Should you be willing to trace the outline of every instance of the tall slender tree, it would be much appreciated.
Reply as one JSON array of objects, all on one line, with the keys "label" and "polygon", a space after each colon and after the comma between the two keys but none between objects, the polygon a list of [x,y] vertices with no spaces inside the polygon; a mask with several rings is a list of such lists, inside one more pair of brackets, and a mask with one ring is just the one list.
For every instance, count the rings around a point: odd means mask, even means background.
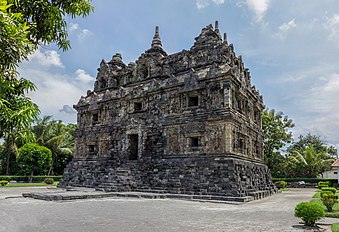
[{"label": "tall slender tree", "polygon": [[14,79],[12,80],[6,79],[9,77],[0,79],[0,99],[2,99],[2,111],[0,108],[0,137],[5,139],[5,145],[7,153],[6,166],[6,175],[10,175],[10,162],[11,158],[17,156],[17,149],[16,142],[19,139],[26,139],[30,138],[30,132],[29,128],[33,120],[37,118],[39,113],[39,110],[37,105],[31,102],[30,98],[29,98],[24,94],[30,90],[34,90],[35,88],[34,84],[27,80],[23,79],[18,80]]},{"label": "tall slender tree", "polygon": [[294,127],[294,122],[281,112],[276,112],[273,108],[272,110],[264,109],[262,119],[264,134],[264,159],[266,164],[271,171],[273,176],[276,177],[283,176],[283,168],[280,166],[284,163],[284,158],[281,153],[281,149],[288,144],[292,142],[292,133],[288,130]]}]

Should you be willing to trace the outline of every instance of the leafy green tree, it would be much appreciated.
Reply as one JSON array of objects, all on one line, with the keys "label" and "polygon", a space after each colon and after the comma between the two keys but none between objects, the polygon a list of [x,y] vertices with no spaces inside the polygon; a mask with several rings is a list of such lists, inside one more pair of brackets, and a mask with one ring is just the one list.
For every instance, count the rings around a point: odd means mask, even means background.
[{"label": "leafy green tree", "polygon": [[305,136],[301,135],[298,137],[298,141],[293,143],[292,145],[287,148],[287,150],[290,154],[291,153],[295,150],[305,150],[306,147],[310,145],[312,145],[314,149],[318,152],[326,152],[330,154],[333,158],[337,158],[337,150],[334,146],[330,145],[328,145],[322,140],[320,136],[314,135],[310,133],[309,133]]},{"label": "leafy green tree", "polygon": [[25,59],[37,49],[38,45],[45,45],[51,43],[56,43],[59,48],[65,50],[70,49],[70,44],[67,38],[67,24],[65,18],[67,15],[73,18],[77,16],[86,16],[94,10],[90,0],[32,0],[0,0],[0,106],[0,137],[6,141],[7,155],[7,163],[6,174],[10,173],[10,160],[16,153],[15,145],[16,135],[20,134],[28,128],[32,120],[36,119],[39,113],[38,107],[24,94],[30,91],[34,91],[35,87],[33,83],[22,78],[18,79],[17,67],[20,62]]},{"label": "leafy green tree", "polygon": [[318,152],[324,152],[327,150],[325,145],[324,141],[321,140],[320,136],[310,134],[309,132],[306,136],[301,135],[298,137],[298,141],[294,142],[291,146],[289,146],[287,150],[288,152],[292,152],[295,150],[304,150],[310,145]]},{"label": "leafy green tree", "polygon": [[276,112],[273,108],[272,110],[264,109],[262,117],[262,122],[264,133],[264,159],[266,164],[271,171],[274,177],[282,177],[284,174],[283,170],[283,166],[285,158],[281,153],[281,149],[288,144],[292,142],[292,133],[288,130],[294,127],[294,122],[281,112]]},{"label": "leafy green tree", "polygon": [[[57,167],[58,162],[62,160],[64,158],[68,159],[67,160],[73,156],[74,148],[74,139],[70,131],[69,131],[67,126],[60,121],[52,121],[52,135],[50,139],[46,142],[46,146],[50,148],[52,152],[53,155],[52,160],[52,164],[48,174],[54,174],[54,169],[56,165]],[[63,171],[62,169],[61,172]]]},{"label": "leafy green tree", "polygon": [[16,12],[21,14],[24,20],[30,27],[27,38],[35,45],[47,44],[52,43],[56,43],[58,47],[64,50],[64,51],[70,48],[70,43],[67,39],[68,34],[67,31],[67,23],[64,17],[67,15],[73,18],[80,16],[84,17],[89,15],[94,9],[91,4],[91,0],[20,0],[8,0],[9,3],[14,4],[11,8],[12,12]]},{"label": "leafy green tree", "polygon": [[34,125],[32,127],[32,132],[34,133],[35,141],[37,144],[42,145],[46,145],[46,142],[50,139],[51,135],[51,129],[52,125],[51,122],[52,116],[43,116],[42,118],[38,118],[38,119],[34,121]]},{"label": "leafy green tree", "polygon": [[327,147],[327,151],[331,156],[332,157],[336,159],[338,158],[338,153],[336,148],[332,145],[328,146]]},{"label": "leafy green tree", "polygon": [[315,178],[324,171],[329,169],[334,160],[327,152],[323,151],[317,151],[310,143],[305,149],[301,150],[294,150],[292,154],[288,156],[287,160],[288,160],[286,164],[291,168],[289,174],[288,172],[289,177],[298,177]]},{"label": "leafy green tree", "polygon": [[50,166],[51,166],[52,158],[52,152],[47,148],[34,143],[27,143],[19,149],[18,163],[20,167],[23,174],[29,174],[30,176],[29,181],[31,182],[34,173],[40,175],[46,175]]},{"label": "leafy green tree", "polygon": [[[12,79],[16,74],[15,69],[18,63],[22,60],[27,59],[27,56],[34,51],[34,47],[28,38],[29,28],[25,22],[22,14],[18,13],[14,13],[10,10],[13,6],[12,4],[8,4],[7,1],[0,0],[0,51],[1,49],[0,58],[0,79],[6,77]],[[0,99],[0,107],[3,102],[1,97]]]},{"label": "leafy green tree", "polygon": [[17,157],[17,142],[20,140],[24,140],[29,141],[31,136],[29,128],[33,120],[38,117],[39,112],[40,112],[37,105],[31,102],[30,98],[26,97],[24,94],[30,90],[34,90],[35,88],[34,84],[27,80],[23,79],[18,80],[16,79],[9,79],[9,77],[0,78],[0,97],[2,104],[0,107],[0,138],[3,138],[5,141],[5,145],[7,153],[6,164],[6,175],[10,175],[10,159]]}]

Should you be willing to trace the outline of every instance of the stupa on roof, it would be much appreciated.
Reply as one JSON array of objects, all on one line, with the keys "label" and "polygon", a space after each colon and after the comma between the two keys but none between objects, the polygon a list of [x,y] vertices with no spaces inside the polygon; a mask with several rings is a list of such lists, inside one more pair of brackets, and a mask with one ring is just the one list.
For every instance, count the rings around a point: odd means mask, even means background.
[{"label": "stupa on roof", "polygon": [[262,96],[251,83],[251,77],[248,69],[244,66],[241,56],[236,56],[233,45],[227,43],[226,34],[221,38],[217,21],[214,28],[211,24],[203,29],[190,49],[169,55],[164,51],[157,26],[151,45],[135,62],[125,64],[120,54],[114,54],[111,61],[101,61],[93,91],[88,91],[74,107],[78,111],[74,159],[65,170],[61,186],[73,186],[92,187],[108,191],[157,191],[165,193],[179,193],[206,196],[216,196],[220,199],[242,199],[243,201],[266,196],[276,192],[267,166],[263,164],[263,136],[261,124],[261,116],[264,108]]}]

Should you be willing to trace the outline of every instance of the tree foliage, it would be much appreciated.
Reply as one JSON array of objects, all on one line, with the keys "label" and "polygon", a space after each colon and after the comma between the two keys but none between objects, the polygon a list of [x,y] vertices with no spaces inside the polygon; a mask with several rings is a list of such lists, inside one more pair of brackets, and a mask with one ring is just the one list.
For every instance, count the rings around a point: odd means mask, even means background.
[{"label": "tree foliage", "polygon": [[[64,169],[68,163],[72,160],[74,151],[74,135],[76,127],[76,124],[68,124],[66,125],[59,120],[52,120],[52,116],[46,116],[37,119],[31,124],[27,133],[20,133],[16,134],[16,130],[13,131],[13,140],[6,140],[0,147],[0,174],[5,174],[6,170],[6,164],[9,164],[10,168],[11,174],[23,174],[19,165],[19,159],[18,150],[26,144],[29,143],[34,143],[40,146],[47,147],[52,153],[52,159],[51,164],[45,174],[62,174]],[[10,149],[12,149],[11,155],[9,161],[7,160]],[[11,147],[6,146],[8,142],[12,142]]]},{"label": "tree foliage", "polygon": [[13,4],[10,11],[22,14],[21,15],[24,20],[30,27],[27,38],[35,45],[44,44],[48,44],[54,42],[58,45],[59,48],[66,50],[70,48],[70,43],[67,39],[68,34],[67,31],[67,24],[64,17],[67,15],[74,19],[77,16],[82,16],[84,17],[90,14],[94,10],[90,0],[9,0],[9,3]]},{"label": "tree foliage", "polygon": [[39,113],[38,107],[25,94],[29,91],[34,91],[36,88],[33,83],[23,78],[19,78],[16,69],[19,63],[24,60],[37,49],[38,45],[44,45],[55,42],[60,49],[65,50],[70,49],[70,43],[67,39],[67,28],[66,17],[86,16],[94,10],[90,0],[0,0],[0,104],[0,138],[4,138],[7,151],[7,163],[6,174],[9,174],[10,168],[10,160],[17,154],[17,147],[16,142],[19,134],[23,138],[27,138],[30,132],[28,129],[32,121],[36,119]]},{"label": "tree foliage", "polygon": [[298,141],[294,142],[291,146],[289,146],[287,150],[289,153],[293,153],[294,150],[300,151],[307,149],[305,148],[311,145],[317,153],[318,152],[326,152],[332,156],[334,159],[337,155],[337,149],[333,146],[329,146],[319,137],[321,136],[314,135],[310,133],[309,133],[305,136],[301,135],[298,137]]},{"label": "tree foliage", "polygon": [[19,149],[18,163],[20,167],[23,174],[30,174],[31,178],[34,174],[41,175],[46,175],[51,164],[52,160],[52,152],[47,148],[34,143],[27,143]]},{"label": "tree foliage", "polygon": [[31,134],[29,128],[33,120],[37,118],[40,112],[37,105],[32,102],[25,94],[27,91],[36,89],[33,83],[27,80],[23,79],[12,79],[9,77],[4,77],[0,79],[0,137],[4,139],[7,152],[6,171],[7,176],[10,172],[10,163],[11,157],[17,155],[17,147],[16,143],[20,140],[28,140]]},{"label": "tree foliage", "polygon": [[283,175],[282,171],[282,164],[285,158],[281,154],[281,149],[288,144],[292,142],[292,133],[288,130],[294,127],[294,122],[281,112],[276,112],[274,109],[270,110],[266,109],[263,111],[262,122],[264,133],[264,156],[265,162],[271,171],[273,176],[277,177],[281,177]]},{"label": "tree foliage", "polygon": [[[8,4],[7,1],[0,0],[0,51],[1,49],[0,58],[0,80],[6,76],[12,78],[15,76],[15,69],[19,62],[27,58],[28,55],[34,51],[34,47],[28,38],[29,28],[23,17],[22,13],[15,13],[11,12],[12,4]],[[0,100],[0,107],[2,102]]]},{"label": "tree foliage", "polygon": [[301,150],[294,150],[292,154],[288,156],[286,165],[288,165],[290,169],[289,173],[289,177],[303,177],[310,178],[315,177],[325,171],[329,169],[334,160],[327,152],[323,151],[318,151],[314,148],[312,144],[310,144]]},{"label": "tree foliage", "polygon": [[295,217],[298,217],[302,219],[306,226],[315,226],[315,222],[319,220],[325,216],[324,210],[323,209],[321,205],[320,205],[316,202],[302,202],[298,204],[297,204],[295,208]]},{"label": "tree foliage", "polygon": [[38,119],[32,129],[35,136],[35,141],[39,144],[48,147],[52,152],[52,164],[48,173],[48,174],[52,174],[56,173],[58,174],[62,174],[63,170],[70,160],[72,159],[74,150],[74,137],[73,137],[76,126],[76,124],[70,124],[66,125],[60,121],[52,120],[51,116],[45,116],[41,119]]}]

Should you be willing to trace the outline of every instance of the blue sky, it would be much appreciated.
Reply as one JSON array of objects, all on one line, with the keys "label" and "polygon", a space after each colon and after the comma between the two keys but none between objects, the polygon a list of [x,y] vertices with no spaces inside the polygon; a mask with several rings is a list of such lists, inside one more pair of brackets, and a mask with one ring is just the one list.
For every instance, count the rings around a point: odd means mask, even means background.
[{"label": "blue sky", "polygon": [[295,137],[309,132],[319,135],[325,140],[339,148],[339,7],[338,0],[287,0],[281,1],[273,0],[140,0],[101,1],[93,0],[95,11],[87,18],[67,19],[72,50],[61,52],[54,45],[41,47],[36,53],[30,56],[29,62],[25,62],[20,65],[20,74],[36,83],[38,90],[29,96],[39,105],[43,115],[53,115],[54,119],[60,119],[67,123],[76,121],[76,114],[72,107],[88,89],[93,89],[93,85],[101,59],[109,60],[117,52],[121,53],[125,63],[136,60],[140,54],[150,47],[155,25],[159,26],[163,46],[168,54],[190,48],[203,27],[218,20],[221,33],[226,31],[229,44],[233,42],[237,55],[242,55],[245,65],[251,72],[252,82],[264,97],[265,104],[268,108],[283,112],[295,121],[296,126],[293,131]]}]

